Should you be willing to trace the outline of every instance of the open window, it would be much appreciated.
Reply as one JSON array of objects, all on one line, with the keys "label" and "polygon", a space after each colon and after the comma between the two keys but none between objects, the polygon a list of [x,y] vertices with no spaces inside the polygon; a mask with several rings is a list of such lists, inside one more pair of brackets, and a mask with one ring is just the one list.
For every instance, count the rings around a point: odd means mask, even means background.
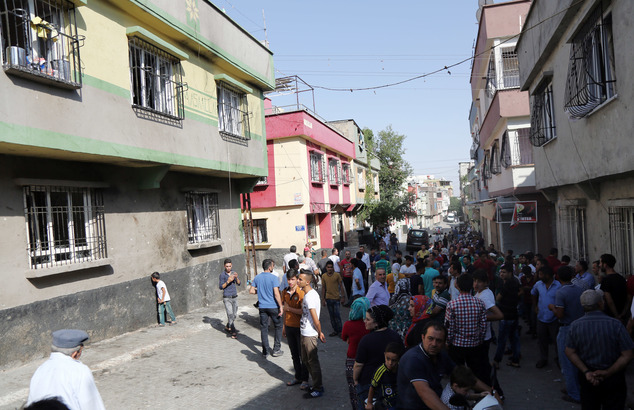
[{"label": "open window", "polygon": [[223,82],[219,82],[217,87],[218,117],[219,131],[228,136],[241,139],[250,139],[250,132],[249,115],[247,101],[247,94]]},{"label": "open window", "polygon": [[75,89],[81,87],[81,70],[79,50],[83,38],[78,37],[74,3],[67,0],[0,0],[1,47],[3,68],[8,73],[67,88]]},{"label": "open window", "polygon": [[218,193],[200,192],[188,192],[186,195],[186,201],[188,225],[188,240],[189,244],[195,244],[219,240],[220,238],[219,216]]}]

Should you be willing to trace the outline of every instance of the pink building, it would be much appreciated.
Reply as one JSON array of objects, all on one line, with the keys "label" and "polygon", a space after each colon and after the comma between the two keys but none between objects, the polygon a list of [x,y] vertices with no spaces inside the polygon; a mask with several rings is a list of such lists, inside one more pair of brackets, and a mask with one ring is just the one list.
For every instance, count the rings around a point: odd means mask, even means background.
[{"label": "pink building", "polygon": [[280,112],[269,100],[265,100],[268,170],[268,177],[257,184],[251,196],[256,248],[273,251],[284,251],[294,244],[300,251],[308,243],[317,248],[332,248],[337,242],[345,241],[345,227],[350,224],[345,213],[355,207],[354,182],[351,163],[355,156],[355,145],[339,131],[303,108]]}]

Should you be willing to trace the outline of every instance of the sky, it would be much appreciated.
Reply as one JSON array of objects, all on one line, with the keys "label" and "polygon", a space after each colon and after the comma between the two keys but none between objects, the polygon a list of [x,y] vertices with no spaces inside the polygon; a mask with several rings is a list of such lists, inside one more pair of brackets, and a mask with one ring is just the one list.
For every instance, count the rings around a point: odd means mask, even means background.
[{"label": "sky", "polygon": [[[412,165],[415,175],[431,175],[453,181],[454,195],[458,195],[458,162],[468,161],[471,142],[468,118],[471,102],[470,81],[470,61],[441,72],[400,85],[367,91],[329,91],[317,87],[350,89],[382,86],[433,72],[471,57],[478,27],[475,15],[478,7],[478,0],[358,1],[350,0],[312,2],[283,0],[264,1],[248,0],[213,0],[217,6],[258,40],[267,40],[273,55],[276,78],[297,75],[314,87],[315,111],[326,120],[354,119],[361,128],[368,127],[376,133],[390,125],[394,131],[405,135],[405,159]],[[295,96],[276,96],[271,98],[273,105],[282,106],[295,103]],[[313,102],[310,93],[301,93],[300,102],[312,109]]]}]

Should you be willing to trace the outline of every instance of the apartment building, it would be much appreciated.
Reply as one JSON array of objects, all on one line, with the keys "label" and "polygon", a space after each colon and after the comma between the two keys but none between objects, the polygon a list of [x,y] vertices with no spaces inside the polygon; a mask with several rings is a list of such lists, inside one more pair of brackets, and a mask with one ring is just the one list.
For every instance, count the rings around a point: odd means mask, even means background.
[{"label": "apartment building", "polygon": [[148,275],[158,270],[168,287],[176,314],[184,313],[221,299],[217,280],[224,258],[231,257],[238,272],[244,271],[243,239],[240,233],[240,193],[250,191],[260,177],[267,175],[266,137],[263,92],[274,88],[272,53],[211,3],[185,0],[0,0],[0,27],[3,71],[0,78],[0,187],[2,284],[0,292],[0,367],[39,357],[50,351],[50,332],[64,327],[87,329],[93,342],[157,322],[156,293]]}]

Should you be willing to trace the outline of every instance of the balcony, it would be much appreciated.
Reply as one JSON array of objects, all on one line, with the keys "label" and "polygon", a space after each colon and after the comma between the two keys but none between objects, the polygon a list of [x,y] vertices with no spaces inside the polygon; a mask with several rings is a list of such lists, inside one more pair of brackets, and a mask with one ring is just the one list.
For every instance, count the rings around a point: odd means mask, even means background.
[{"label": "balcony", "polygon": [[512,89],[497,90],[490,105],[482,124],[480,131],[480,146],[487,147],[487,141],[491,136],[499,121],[505,118],[530,116],[530,108],[528,96],[526,92],[522,92],[517,88]]}]

